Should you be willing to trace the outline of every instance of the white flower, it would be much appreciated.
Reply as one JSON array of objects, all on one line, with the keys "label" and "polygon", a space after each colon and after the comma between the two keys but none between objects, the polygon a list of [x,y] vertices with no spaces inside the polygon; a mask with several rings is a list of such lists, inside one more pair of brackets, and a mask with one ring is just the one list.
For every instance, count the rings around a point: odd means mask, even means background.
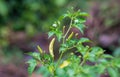
[{"label": "white flower", "polygon": [[51,26],[56,27],[57,27],[57,24],[54,24]]},{"label": "white flower", "polygon": [[80,21],[77,19],[73,21],[76,23],[78,23]]}]

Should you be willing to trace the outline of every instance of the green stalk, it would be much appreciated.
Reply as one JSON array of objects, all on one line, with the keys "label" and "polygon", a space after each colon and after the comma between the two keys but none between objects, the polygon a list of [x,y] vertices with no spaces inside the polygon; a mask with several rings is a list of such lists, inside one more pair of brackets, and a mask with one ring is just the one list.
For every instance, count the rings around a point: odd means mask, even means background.
[{"label": "green stalk", "polygon": [[68,30],[67,31],[63,37],[63,44],[65,41],[65,39],[69,32],[71,28],[73,19],[72,17],[70,23]]},{"label": "green stalk", "polygon": [[[73,19],[72,17],[70,23],[69,27],[66,33],[65,33],[65,35],[63,35],[63,43],[65,43],[65,39],[68,34],[71,28]],[[56,67],[55,67],[55,71],[59,64],[60,64],[60,61],[61,60],[64,53],[63,52],[60,55],[59,59],[58,59]],[[64,32],[64,29],[63,32]],[[63,33],[64,34],[64,33]]]},{"label": "green stalk", "polygon": [[83,60],[80,65],[82,66],[86,61],[86,57],[84,57],[90,53],[88,52],[92,49],[90,47],[86,52],[84,56],[83,55]]},{"label": "green stalk", "polygon": [[56,71],[56,67],[57,68],[59,64],[61,59],[62,59],[63,54],[62,52],[57,62],[57,64],[55,68]]}]

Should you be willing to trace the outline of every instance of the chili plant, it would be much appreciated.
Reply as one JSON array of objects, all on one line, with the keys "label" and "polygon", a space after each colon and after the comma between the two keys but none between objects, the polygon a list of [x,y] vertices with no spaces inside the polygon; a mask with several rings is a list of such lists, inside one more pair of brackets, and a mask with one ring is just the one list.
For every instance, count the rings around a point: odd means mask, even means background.
[{"label": "chili plant", "polygon": [[[112,77],[118,77],[120,76],[119,71],[120,65],[120,61],[112,56],[107,54],[104,54],[104,50],[101,48],[96,46],[92,47],[85,43],[91,43],[92,41],[88,38],[84,37],[78,38],[77,39],[78,33],[73,32],[69,31],[74,27],[77,29],[79,29],[82,34],[84,34],[84,30],[86,26],[84,24],[86,21],[85,17],[89,15],[85,12],[81,12],[80,10],[76,11],[72,10],[69,10],[66,14],[62,15],[50,28],[50,30],[48,34],[48,38],[53,37],[49,45],[49,53],[45,53],[41,47],[39,46],[37,46],[37,48],[39,52],[31,52],[27,54],[33,57],[29,60],[26,62],[29,64],[28,71],[31,75],[35,68],[38,64],[41,64],[40,69],[40,70],[43,74],[43,77],[99,77],[102,75],[108,75]],[[56,61],[55,58],[54,52],[57,52],[55,51],[54,50],[54,44],[56,40],[60,43],[60,46],[58,50],[60,56],[59,57]],[[62,26],[64,25],[63,21],[67,18],[69,22],[70,23],[66,25],[68,26]],[[80,55],[76,55],[76,53],[78,54]]]}]

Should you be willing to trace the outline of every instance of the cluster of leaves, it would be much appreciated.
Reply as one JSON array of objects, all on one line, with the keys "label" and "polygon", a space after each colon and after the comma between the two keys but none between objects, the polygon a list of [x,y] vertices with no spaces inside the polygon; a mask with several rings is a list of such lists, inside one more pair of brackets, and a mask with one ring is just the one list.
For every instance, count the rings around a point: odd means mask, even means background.
[{"label": "cluster of leaves", "polygon": [[[28,54],[33,57],[26,63],[29,63],[28,72],[31,74],[38,63],[42,64],[42,67],[40,71],[46,71],[47,74],[43,75],[43,76],[47,77],[51,76],[49,77],[99,77],[103,74],[108,74],[112,77],[118,77],[120,76],[119,72],[120,66],[120,61],[117,59],[107,54],[104,54],[104,50],[102,48],[98,47],[91,47],[85,44],[85,43],[89,43],[92,41],[87,38],[83,37],[82,37],[79,39],[75,38],[78,36],[78,33],[72,32],[70,33],[71,28],[75,27],[80,30],[81,33],[84,34],[84,30],[85,26],[84,24],[86,21],[85,17],[89,15],[88,14],[79,10],[77,11],[75,11],[72,9],[58,19],[51,27],[51,29],[49,33],[48,32],[49,37],[53,36],[54,35],[56,36],[51,41],[49,45],[49,54],[45,53],[40,46],[37,46],[39,53],[38,52],[28,53]],[[60,46],[59,51],[58,49],[60,55],[57,61],[55,60],[54,59],[54,50],[53,52],[54,45],[56,38],[60,42]],[[62,22],[64,18],[68,18],[70,21],[69,26],[67,29],[65,26],[61,26],[63,25]],[[74,54],[76,53],[80,54],[78,55]],[[66,55],[64,58],[64,54]],[[73,52],[69,51],[72,50]]]}]

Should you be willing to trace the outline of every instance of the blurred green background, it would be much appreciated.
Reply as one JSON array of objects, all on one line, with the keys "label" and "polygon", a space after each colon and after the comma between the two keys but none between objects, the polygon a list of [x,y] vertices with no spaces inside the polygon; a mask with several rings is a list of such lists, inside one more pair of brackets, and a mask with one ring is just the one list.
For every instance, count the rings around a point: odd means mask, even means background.
[{"label": "blurred green background", "polygon": [[[47,38],[47,31],[49,31],[49,28],[56,19],[61,15],[65,13],[66,13],[67,9],[74,7],[74,9],[81,9],[81,10],[89,13],[90,15],[87,19],[86,25],[88,27],[85,32],[85,36],[89,37],[90,39],[94,40],[95,44],[100,46],[104,48],[106,51],[106,53],[108,53],[118,57],[120,56],[120,20],[119,22],[120,16],[120,0],[0,0],[0,69],[5,70],[1,68],[5,66],[3,65],[10,65],[14,66],[10,69],[17,69],[22,67],[24,68],[24,60],[28,58],[24,53],[31,51],[36,51],[36,45],[41,45],[45,50],[48,45],[49,40]],[[25,73],[20,72],[24,75],[21,77],[26,77],[27,75],[26,71],[24,71]],[[4,77],[8,77],[8,75],[4,76],[0,72],[0,76]],[[13,75],[11,76],[9,75],[9,77],[14,77]],[[16,66],[18,66],[19,67],[14,67]],[[27,70],[26,69],[22,69],[25,70]],[[9,68],[4,68],[7,69]]]}]

